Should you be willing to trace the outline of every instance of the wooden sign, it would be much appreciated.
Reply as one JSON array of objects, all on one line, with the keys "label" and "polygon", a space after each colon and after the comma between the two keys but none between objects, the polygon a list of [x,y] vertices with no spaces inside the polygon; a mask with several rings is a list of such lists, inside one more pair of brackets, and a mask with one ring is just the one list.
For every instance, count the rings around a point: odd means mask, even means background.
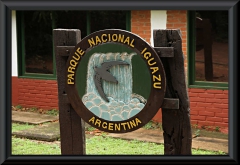
[{"label": "wooden sign", "polygon": [[154,49],[140,37],[127,31],[114,29],[108,29],[95,32],[84,38],[76,45],[68,58],[66,66],[66,93],[73,108],[82,119],[93,127],[106,132],[117,133],[123,133],[133,131],[143,126],[150,121],[161,107],[163,102],[166,88],[165,72],[162,63]]}]

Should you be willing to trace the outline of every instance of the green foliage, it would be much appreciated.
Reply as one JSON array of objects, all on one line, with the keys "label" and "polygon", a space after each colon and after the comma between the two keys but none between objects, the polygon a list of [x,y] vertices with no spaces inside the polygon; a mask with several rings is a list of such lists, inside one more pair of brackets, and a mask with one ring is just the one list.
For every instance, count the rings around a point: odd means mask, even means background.
[{"label": "green foliage", "polygon": [[162,124],[157,122],[151,121],[150,121],[142,127],[145,129],[158,129],[162,130]]},{"label": "green foliage", "polygon": [[12,155],[60,155],[61,153],[59,145],[55,144],[46,144],[40,141],[28,140],[29,139],[14,138],[13,136],[12,141]]},{"label": "green foliage", "polygon": [[84,129],[87,131],[93,131],[97,129],[91,126],[89,126]]},{"label": "green foliage", "polygon": [[56,116],[59,114],[59,110],[55,109],[53,109],[48,111],[47,110],[46,114]]},{"label": "green foliage", "polygon": [[31,112],[36,112],[38,109],[35,107],[33,107],[28,110]]},{"label": "green foliage", "polygon": [[16,109],[21,109],[23,107],[20,105],[15,106]]},{"label": "green foliage", "polygon": [[152,129],[153,128],[152,125],[152,121],[149,122],[143,126],[143,128],[148,129]]},{"label": "green foliage", "polygon": [[[93,136],[92,138],[86,139],[86,154],[89,155],[164,155],[164,147],[162,144],[158,144],[149,142],[144,142],[136,140],[125,140],[109,137],[105,135],[103,136]],[[12,139],[12,155],[60,155],[61,153],[60,146],[53,142],[53,143],[32,140],[17,138],[13,136]],[[213,151],[209,151],[198,149],[192,149],[192,155],[226,155],[226,153],[219,151],[217,152]]]},{"label": "green foliage", "polygon": [[196,137],[199,137],[200,135],[200,129],[197,129],[194,133]]},{"label": "green foliage", "polygon": [[[117,138],[109,137],[105,132],[99,136],[91,136],[91,138],[86,138],[86,154],[89,155],[164,155],[164,145],[150,142],[146,142],[135,140],[125,140]],[[12,155],[60,155],[61,151],[59,141],[55,142],[46,142],[34,140],[31,140],[23,138],[17,138],[14,136],[12,136]],[[213,151],[209,151],[198,149],[192,149],[192,155],[226,155],[226,153],[219,151],[217,152]],[[35,127],[35,125],[12,123],[12,130],[13,132],[27,129]],[[89,129],[96,129],[92,127],[89,127]]]},{"label": "green foliage", "polygon": [[220,132],[220,128],[221,127],[217,126],[215,127],[215,131]]},{"label": "green foliage", "polygon": [[152,155],[150,154],[157,155],[163,155],[163,145],[160,145],[155,143],[143,142],[135,140],[130,141],[126,140],[118,139],[110,137],[104,136],[106,137],[100,136],[95,136],[91,138],[86,140],[86,150],[87,154],[92,155]]},{"label": "green foliage", "polygon": [[12,132],[21,131],[22,130],[29,129],[34,127],[34,125],[25,124],[13,123],[12,124]]},{"label": "green foliage", "polygon": [[192,155],[225,155],[227,154],[221,151],[210,151],[199,149],[192,149]]}]

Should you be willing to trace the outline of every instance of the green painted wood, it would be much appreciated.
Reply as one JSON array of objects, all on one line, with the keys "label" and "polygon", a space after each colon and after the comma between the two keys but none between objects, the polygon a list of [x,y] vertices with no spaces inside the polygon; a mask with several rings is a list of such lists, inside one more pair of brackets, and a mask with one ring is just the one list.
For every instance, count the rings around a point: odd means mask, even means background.
[{"label": "green painted wood", "polygon": [[[162,105],[166,89],[166,82],[164,68],[157,54],[152,47],[141,38],[125,30],[115,29],[107,29],[95,32],[86,37],[80,42],[76,46],[74,50],[69,57],[67,62],[65,78],[67,78],[65,82],[66,91],[70,103],[79,116],[92,126],[101,130],[113,133],[124,133],[135,130],[143,126],[152,119]],[[107,88],[114,89],[112,92],[104,89],[104,93],[106,91],[113,96],[108,97],[109,102],[104,101],[95,86],[99,86],[99,82],[94,83],[95,67],[100,67],[104,62],[115,61],[123,61],[128,62],[129,55],[138,56],[147,67],[139,67],[139,63],[136,63],[138,71],[142,74],[136,76],[143,78],[141,82],[145,82],[144,86],[146,87],[146,81],[143,76],[142,75],[145,70],[148,70],[150,77],[150,93],[147,101],[144,97],[132,92],[130,97],[126,91],[126,99],[128,97],[133,98],[130,100],[122,101],[121,99],[125,97],[122,93],[125,93],[125,88],[132,91],[129,83],[132,79],[129,74],[124,72],[131,68],[116,66],[113,67],[108,71],[120,81],[118,85],[111,84],[107,85]],[[81,80],[85,85],[84,92],[87,86],[87,94],[81,97],[78,91]],[[128,36],[124,42],[120,39],[112,38],[112,37],[121,36]],[[77,78],[81,73],[87,75],[87,81],[85,76],[79,79]],[[104,53],[103,47],[101,47],[106,45],[110,48]],[[94,53],[94,48],[98,47],[100,47],[98,51]],[[146,105],[139,108],[138,103]],[[104,36],[108,35],[108,39],[103,40]],[[104,84],[105,81],[98,80],[100,83]],[[130,54],[125,50],[131,49]],[[106,117],[105,115],[109,115],[111,117]],[[101,37],[102,41],[98,41]],[[89,66],[85,70],[87,64]],[[116,95],[120,92],[120,96]],[[131,39],[131,44],[128,40]]]},{"label": "green painted wood", "polygon": [[[107,43],[109,44],[98,45],[100,46],[94,48],[85,54],[81,61],[81,65],[79,65],[79,67],[77,71],[77,79],[76,81],[78,85],[77,86],[78,91],[81,98],[84,94],[86,89],[86,81],[81,81],[82,79],[86,79],[87,70],[87,66],[90,56],[96,52],[108,53],[110,51],[114,53],[121,52],[125,52],[130,53],[133,51],[125,46],[119,47],[119,45],[115,44],[111,44]],[[145,63],[139,56],[133,56],[132,60],[133,68],[132,67],[133,73],[133,93],[139,94],[140,95],[147,99],[149,96],[150,92],[151,80],[149,72]],[[140,72],[142,69],[141,70],[138,68],[146,68],[144,72]],[[111,47],[111,48],[108,47],[112,46]]]},{"label": "green painted wood", "polygon": [[193,84],[195,85],[190,85],[187,87],[192,88],[196,88],[211,89],[221,89],[225,90],[228,89],[228,83],[214,82],[204,82],[198,81]]},{"label": "green painted wood", "polygon": [[23,75],[24,72],[25,74],[25,60],[24,56],[25,50],[24,45],[25,41],[24,34],[24,21],[23,12],[19,11],[16,12],[17,24],[17,42],[18,52],[17,50],[18,54],[18,74],[19,76]]},{"label": "green painted wood", "polygon": [[131,11],[127,11],[126,18],[126,29],[127,31],[131,31]]},{"label": "green painted wood", "polygon": [[188,36],[187,42],[188,48],[187,46],[188,58],[188,85],[193,85],[195,81],[195,42],[196,38],[194,34],[195,34],[195,28],[193,28],[193,27],[195,23],[195,12],[189,11],[188,12],[188,32],[187,30]]}]

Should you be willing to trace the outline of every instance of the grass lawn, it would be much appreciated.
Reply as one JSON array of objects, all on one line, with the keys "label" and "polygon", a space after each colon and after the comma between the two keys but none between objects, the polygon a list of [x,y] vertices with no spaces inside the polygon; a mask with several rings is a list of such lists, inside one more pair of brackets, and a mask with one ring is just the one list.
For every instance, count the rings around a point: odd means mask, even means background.
[{"label": "grass lawn", "polygon": [[12,132],[19,131],[27,129],[32,128],[35,126],[33,125],[26,124],[12,123]]},{"label": "grass lawn", "polygon": [[[97,136],[93,136],[89,138],[86,138],[86,155],[164,155],[164,146],[161,144],[146,142],[139,141],[135,140],[125,140],[109,137],[104,133]],[[18,138],[12,135],[12,155],[61,155],[60,145],[60,141],[50,142],[46,142],[26,139],[22,138]],[[226,155],[222,152],[217,152],[201,150],[192,149],[192,155]],[[12,123],[12,131],[16,131],[34,127],[35,126],[24,124],[20,124]]]}]

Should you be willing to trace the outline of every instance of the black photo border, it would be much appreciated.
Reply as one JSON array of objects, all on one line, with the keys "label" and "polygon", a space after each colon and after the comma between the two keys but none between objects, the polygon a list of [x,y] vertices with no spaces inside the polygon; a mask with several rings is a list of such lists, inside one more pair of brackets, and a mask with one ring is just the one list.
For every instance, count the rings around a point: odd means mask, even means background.
[{"label": "black photo border", "polygon": [[[92,162],[121,163],[126,162],[150,164],[151,162],[160,163],[204,163],[204,162],[221,164],[230,163],[238,163],[237,153],[238,151],[237,147],[238,145],[237,128],[238,124],[237,117],[238,110],[237,101],[238,76],[237,59],[237,55],[238,51],[237,47],[238,39],[238,4],[239,0],[180,0],[149,0],[145,1],[125,0],[84,0],[80,1],[72,0],[37,0],[33,1],[27,0],[0,0],[0,164],[20,163],[27,164],[53,163],[62,164]],[[39,156],[12,156],[11,153],[11,11],[14,10],[120,10],[118,9],[131,10],[228,10],[229,14],[229,155],[223,156],[151,156],[132,156],[128,155],[124,156],[102,156],[98,155],[94,156],[87,155],[79,156]]]}]

